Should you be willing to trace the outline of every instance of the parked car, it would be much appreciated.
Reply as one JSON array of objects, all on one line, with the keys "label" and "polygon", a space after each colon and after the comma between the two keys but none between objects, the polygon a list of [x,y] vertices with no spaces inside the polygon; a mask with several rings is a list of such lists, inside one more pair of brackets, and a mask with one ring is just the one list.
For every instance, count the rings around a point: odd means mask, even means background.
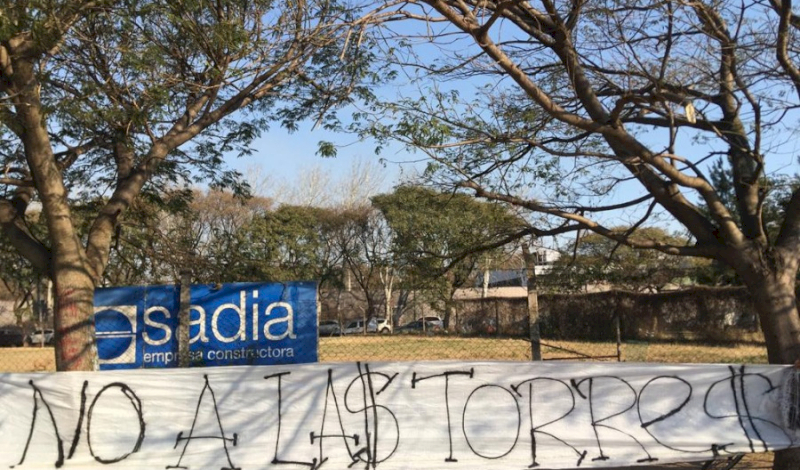
[{"label": "parked car", "polygon": [[425,329],[428,330],[438,331],[444,329],[444,323],[442,319],[438,316],[426,316],[421,319],[425,322]]},{"label": "parked car", "polygon": [[354,320],[347,324],[342,334],[346,335],[359,334],[364,333],[364,320]]},{"label": "parked car", "polygon": [[27,338],[27,343],[31,345],[39,345],[43,343],[46,345],[52,345],[54,340],[54,330],[50,329],[45,329],[43,330],[39,329],[29,334]]},{"label": "parked car", "polygon": [[381,317],[377,317],[372,319],[370,325],[368,325],[368,331],[374,324],[374,330],[382,334],[390,334],[394,331],[390,319],[385,318]]},{"label": "parked car", "polygon": [[443,330],[444,326],[443,320],[437,316],[426,316],[405,324],[396,331],[399,333],[410,333],[433,332],[438,332]]},{"label": "parked car", "polygon": [[[373,317],[368,320],[366,324],[366,333],[370,333],[391,334],[393,330],[391,323],[388,319],[381,317]],[[344,335],[361,334],[365,333],[364,321],[365,320],[361,319],[352,321],[347,325],[343,332]]]},{"label": "parked car", "polygon": [[0,347],[19,347],[24,345],[24,335],[22,329],[18,327],[14,326],[5,326],[0,328]]},{"label": "parked car", "polygon": [[337,320],[324,320],[319,323],[319,337],[328,336],[338,336],[342,334],[341,326]]}]

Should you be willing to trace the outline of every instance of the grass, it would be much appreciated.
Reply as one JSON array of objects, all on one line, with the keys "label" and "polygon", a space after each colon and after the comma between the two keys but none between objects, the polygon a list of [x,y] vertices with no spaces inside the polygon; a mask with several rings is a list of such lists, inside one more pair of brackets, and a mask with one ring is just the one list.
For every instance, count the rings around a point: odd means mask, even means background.
[{"label": "grass", "polygon": [[768,364],[766,346],[751,343],[743,344],[734,344],[722,346],[718,345],[707,345],[679,343],[623,344],[623,360],[631,362],[678,362],[731,363]]},{"label": "grass", "polygon": [[[321,338],[319,348],[320,362],[383,361],[452,360],[503,360],[526,361],[531,360],[530,344],[527,340],[502,338],[464,338],[441,336],[356,336]],[[726,346],[674,343],[654,343],[632,342],[621,344],[621,360],[631,362],[661,362],[665,363],[688,362],[723,363],[767,363],[766,351],[763,346],[748,344],[737,344]],[[0,348],[0,372],[34,372],[55,370],[54,352],[52,347]],[[581,359],[585,356],[613,356],[602,359],[616,361],[617,348],[616,343],[543,340],[541,349],[544,360],[571,359]]]},{"label": "grass", "polygon": [[[531,350],[529,341],[520,339],[471,338],[408,336],[351,336],[320,339],[320,362],[337,361],[359,361],[460,360],[513,360],[524,361],[531,360]],[[620,350],[623,361],[636,362],[665,362],[669,363],[686,362],[726,363],[767,363],[766,352],[764,346],[749,344],[737,344],[722,346],[679,343],[636,343],[622,343]],[[542,340],[541,352],[544,360],[578,359],[601,356],[606,360],[616,360],[617,348],[615,343],[599,342],[562,341]]]},{"label": "grass", "polygon": [[0,349],[0,372],[34,372],[55,371],[55,356],[53,347],[21,347],[17,348],[4,348]]},{"label": "grass", "polygon": [[324,338],[320,339],[319,353],[321,362],[364,361],[462,360],[494,359],[499,360],[530,360],[530,343],[515,339],[455,338],[438,336],[433,337],[405,335],[399,336],[355,336]]}]

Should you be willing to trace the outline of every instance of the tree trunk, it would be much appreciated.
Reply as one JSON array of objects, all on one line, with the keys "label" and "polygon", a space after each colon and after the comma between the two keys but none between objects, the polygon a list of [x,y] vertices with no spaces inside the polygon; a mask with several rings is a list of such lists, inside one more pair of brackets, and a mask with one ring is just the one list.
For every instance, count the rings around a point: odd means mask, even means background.
[{"label": "tree trunk", "polygon": [[451,320],[454,316],[454,314],[456,307],[454,297],[455,290],[452,290],[449,299],[445,301],[444,306],[444,318],[442,319],[443,329],[450,332]]},{"label": "tree trunk", "polygon": [[406,307],[408,303],[409,296],[411,291],[408,289],[402,289],[399,293],[396,305],[392,317],[392,326],[395,327],[399,326],[399,321],[402,316],[405,312]]},{"label": "tree trunk", "polygon": [[[750,283],[745,279],[757,312],[758,312],[767,347],[769,362],[773,364],[793,364],[800,359],[800,318],[797,307],[795,287],[795,273],[790,270],[785,270],[778,274],[772,273],[752,278]],[[800,470],[800,447],[776,452],[773,465],[773,470]]]},{"label": "tree trunk", "polygon": [[364,316],[365,325],[364,327],[366,331],[366,321],[370,318],[377,315],[375,314],[382,310],[382,306],[378,306],[378,300],[374,298],[371,293],[366,295],[367,307]]},{"label": "tree trunk", "polygon": [[[93,370],[95,361],[93,308],[94,278],[101,273],[89,266],[80,238],[75,230],[69,205],[67,189],[64,185],[61,170],[56,162],[46,125],[46,114],[40,104],[35,61],[23,55],[14,62],[12,80],[17,121],[24,131],[21,135],[26,159],[36,186],[46,221],[50,243],[47,271],[53,280],[56,294],[54,314],[56,362],[57,370]],[[29,259],[36,259],[29,250],[20,252]]]},{"label": "tree trunk", "polygon": [[380,273],[384,289],[384,318],[391,320],[392,316],[392,307],[391,303],[393,290],[394,273],[392,268],[388,267],[382,269]]},{"label": "tree trunk", "polygon": [[793,274],[783,273],[774,275],[765,275],[753,282],[746,282],[757,312],[758,312],[767,347],[769,363],[774,364],[793,364],[800,359],[800,318],[798,312]]},{"label": "tree trunk", "polygon": [[55,324],[56,366],[58,371],[77,370],[90,371],[95,369],[96,348],[94,342],[94,310],[93,306],[94,284],[93,280],[84,270],[78,269],[65,268],[56,270],[54,274],[55,300],[54,320]]},{"label": "tree trunk", "polygon": [[795,470],[800,469],[800,448],[793,448],[776,452],[775,455],[773,465],[773,470]]}]

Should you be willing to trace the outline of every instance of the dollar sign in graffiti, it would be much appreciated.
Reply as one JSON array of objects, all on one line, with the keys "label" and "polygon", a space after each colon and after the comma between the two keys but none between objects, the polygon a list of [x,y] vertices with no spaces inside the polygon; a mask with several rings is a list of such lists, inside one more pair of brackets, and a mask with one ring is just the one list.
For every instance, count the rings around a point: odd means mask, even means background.
[{"label": "dollar sign in graffiti", "polygon": [[[371,372],[368,364],[357,363],[358,375],[349,384],[345,393],[345,407],[349,413],[363,413],[364,423],[364,447],[356,451],[352,457],[354,461],[361,461],[366,464],[365,468],[376,468],[378,464],[387,460],[395,453],[399,444],[399,423],[394,413],[387,407],[377,403],[377,397],[388,388],[398,374],[391,375],[380,372]],[[383,445],[388,439],[387,450],[383,451]],[[379,442],[382,450],[379,454]]]}]

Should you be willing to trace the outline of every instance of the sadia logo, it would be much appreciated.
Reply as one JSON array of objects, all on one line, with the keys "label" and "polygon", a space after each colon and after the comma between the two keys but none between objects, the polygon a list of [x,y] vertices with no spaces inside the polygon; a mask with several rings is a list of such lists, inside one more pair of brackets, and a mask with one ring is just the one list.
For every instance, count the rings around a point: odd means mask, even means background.
[{"label": "sadia logo", "polygon": [[127,364],[136,363],[137,311],[136,305],[123,305],[119,306],[105,306],[95,307],[95,316],[97,351],[100,364]]}]

